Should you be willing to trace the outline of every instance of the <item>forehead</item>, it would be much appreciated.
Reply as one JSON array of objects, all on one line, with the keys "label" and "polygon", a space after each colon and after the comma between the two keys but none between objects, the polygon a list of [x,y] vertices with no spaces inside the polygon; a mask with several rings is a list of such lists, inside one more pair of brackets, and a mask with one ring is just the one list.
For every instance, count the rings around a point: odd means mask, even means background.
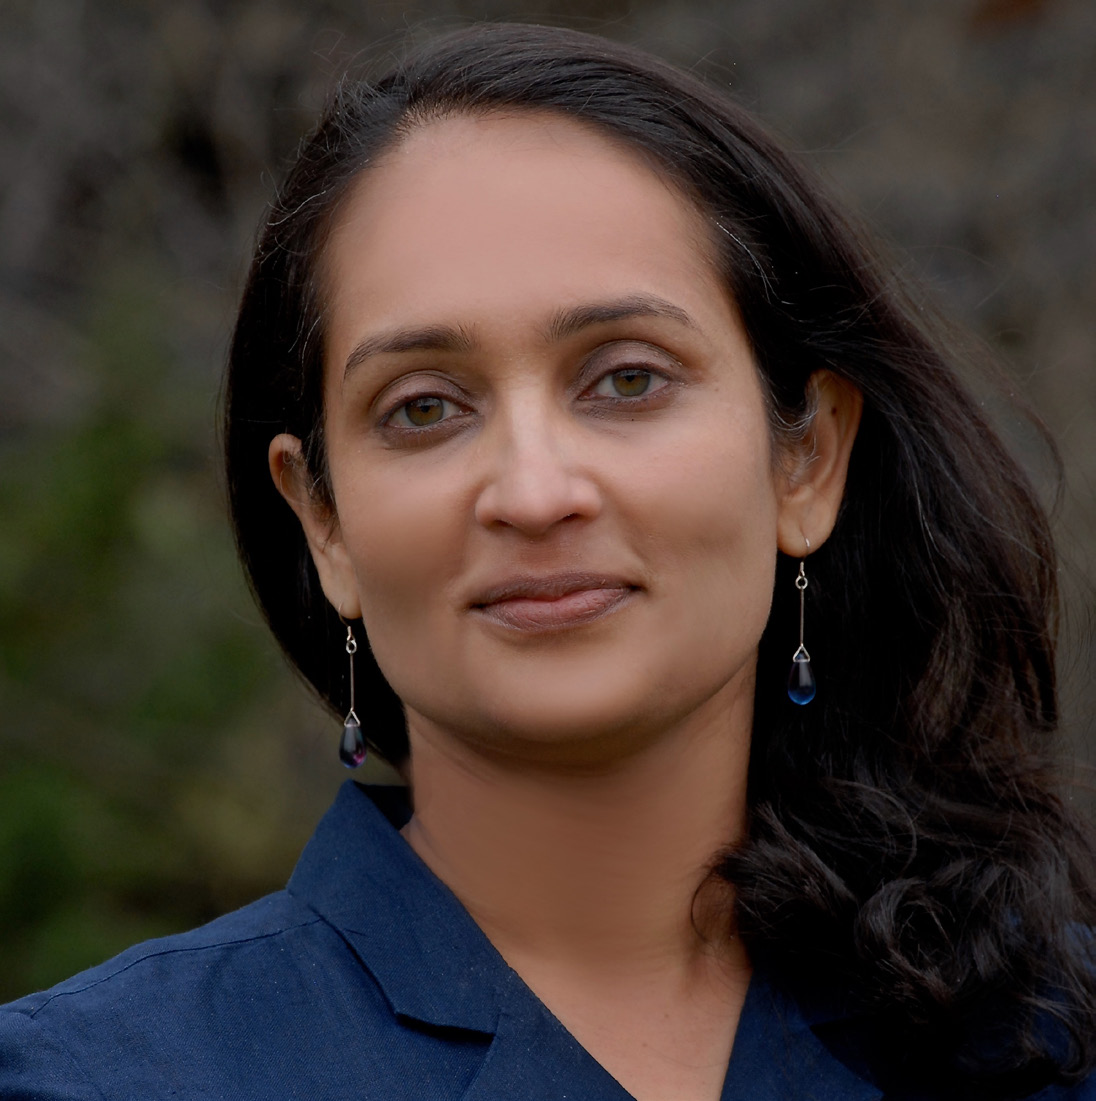
[{"label": "forehead", "polygon": [[408,320],[383,316],[394,309],[433,313],[489,307],[494,311],[560,308],[562,298],[658,289],[643,284],[669,285],[688,296],[689,287],[722,294],[709,220],[647,155],[583,123],[549,112],[519,111],[511,114],[461,115],[422,122],[364,172],[340,208],[328,241],[323,274],[335,324],[342,308],[352,304],[356,315],[366,308],[370,321]]}]

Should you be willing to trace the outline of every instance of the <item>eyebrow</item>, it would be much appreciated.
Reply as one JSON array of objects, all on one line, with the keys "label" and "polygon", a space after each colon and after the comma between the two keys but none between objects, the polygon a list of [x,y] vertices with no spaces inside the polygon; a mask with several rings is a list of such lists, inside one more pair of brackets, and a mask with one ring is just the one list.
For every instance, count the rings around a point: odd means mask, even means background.
[{"label": "eyebrow", "polygon": [[550,342],[559,342],[590,326],[641,317],[658,317],[670,319],[695,328],[693,320],[685,310],[666,300],[654,295],[636,294],[612,302],[589,304],[561,310],[554,315],[545,332]]},{"label": "eyebrow", "polygon": [[460,328],[438,325],[414,329],[401,329],[383,332],[367,337],[357,344],[348,356],[344,369],[344,378],[370,357],[380,354],[423,350],[427,351],[466,352],[473,348],[474,342],[468,332]]},{"label": "eyebrow", "polygon": [[[666,318],[695,329],[695,322],[684,309],[655,295],[634,294],[610,302],[594,303],[562,309],[555,313],[543,331],[549,343],[558,343],[591,326],[644,317]],[[399,329],[378,333],[365,338],[356,345],[347,358],[344,370],[344,378],[370,357],[380,354],[414,351],[467,352],[474,348],[476,342],[470,333],[463,328],[441,325],[432,325],[427,327]]]}]

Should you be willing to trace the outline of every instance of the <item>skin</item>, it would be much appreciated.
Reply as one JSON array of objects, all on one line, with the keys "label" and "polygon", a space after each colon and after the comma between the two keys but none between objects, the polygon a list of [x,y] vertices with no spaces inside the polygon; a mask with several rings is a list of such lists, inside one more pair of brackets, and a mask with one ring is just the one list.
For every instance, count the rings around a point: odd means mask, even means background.
[{"label": "skin", "polygon": [[637,1098],[718,1098],[749,974],[749,962],[725,921],[727,888],[705,883],[706,866],[742,833],[757,645],[768,618],[777,551],[799,556],[825,542],[836,516],[860,409],[859,394],[825,372],[812,379],[818,410],[802,454],[775,453],[756,367],[736,309],[716,274],[703,215],[639,155],[568,119],[523,112],[425,123],[359,180],[334,229],[327,254],[326,430],[335,513],[314,499],[296,438],[279,435],[269,447],[272,476],[304,525],[327,597],[346,617],[362,616],[377,661],[406,706],[415,812],[404,837],[465,905],[509,963],[594,1056]]}]

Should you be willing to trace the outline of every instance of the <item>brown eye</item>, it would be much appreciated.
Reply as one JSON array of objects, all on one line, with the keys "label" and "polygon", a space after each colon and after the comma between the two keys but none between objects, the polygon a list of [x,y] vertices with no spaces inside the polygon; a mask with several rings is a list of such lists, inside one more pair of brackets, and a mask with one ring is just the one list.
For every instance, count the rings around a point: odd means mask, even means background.
[{"label": "brown eye", "polygon": [[424,427],[437,423],[443,418],[445,402],[436,396],[423,396],[406,403],[402,408],[404,415],[409,423],[416,427]]},{"label": "brown eye", "polygon": [[645,393],[651,384],[652,378],[651,372],[636,368],[628,368],[614,372],[611,376],[612,386],[616,393],[624,397],[637,397]]},{"label": "brown eye", "polygon": [[599,398],[618,399],[636,399],[651,395],[668,385],[668,380],[662,375],[650,369],[638,367],[622,367],[603,376],[592,388],[592,394]]},{"label": "brown eye", "polygon": [[392,406],[382,420],[382,426],[405,433],[405,440],[411,440],[417,432],[420,439],[433,438],[427,430],[439,429],[460,418],[467,410],[455,401],[435,394],[423,393]]}]

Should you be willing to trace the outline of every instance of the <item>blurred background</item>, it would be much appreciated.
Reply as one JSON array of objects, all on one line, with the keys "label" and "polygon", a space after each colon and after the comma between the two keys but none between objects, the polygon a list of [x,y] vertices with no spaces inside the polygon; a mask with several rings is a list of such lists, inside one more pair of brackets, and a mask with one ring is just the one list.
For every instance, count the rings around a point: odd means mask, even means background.
[{"label": "blurred background", "polygon": [[[643,45],[730,87],[810,159],[934,286],[947,307],[1002,354],[1009,386],[1038,409],[1062,446],[1068,476],[1057,512],[1066,596],[1065,705],[1070,736],[1090,757],[1096,705],[1092,648],[1096,533],[1096,10],[1092,0],[744,0],[385,3],[381,0],[6,0],[0,8],[0,1001],[53,982],[142,938],[191,926],[279,886],[344,774],[335,758],[339,721],[321,712],[280,659],[241,581],[226,524],[215,427],[220,375],[235,304],[262,209],[331,82],[350,61],[396,54],[409,29],[418,37],[485,17],[563,23]],[[1045,458],[1007,408],[1001,423],[1052,497]]]}]

